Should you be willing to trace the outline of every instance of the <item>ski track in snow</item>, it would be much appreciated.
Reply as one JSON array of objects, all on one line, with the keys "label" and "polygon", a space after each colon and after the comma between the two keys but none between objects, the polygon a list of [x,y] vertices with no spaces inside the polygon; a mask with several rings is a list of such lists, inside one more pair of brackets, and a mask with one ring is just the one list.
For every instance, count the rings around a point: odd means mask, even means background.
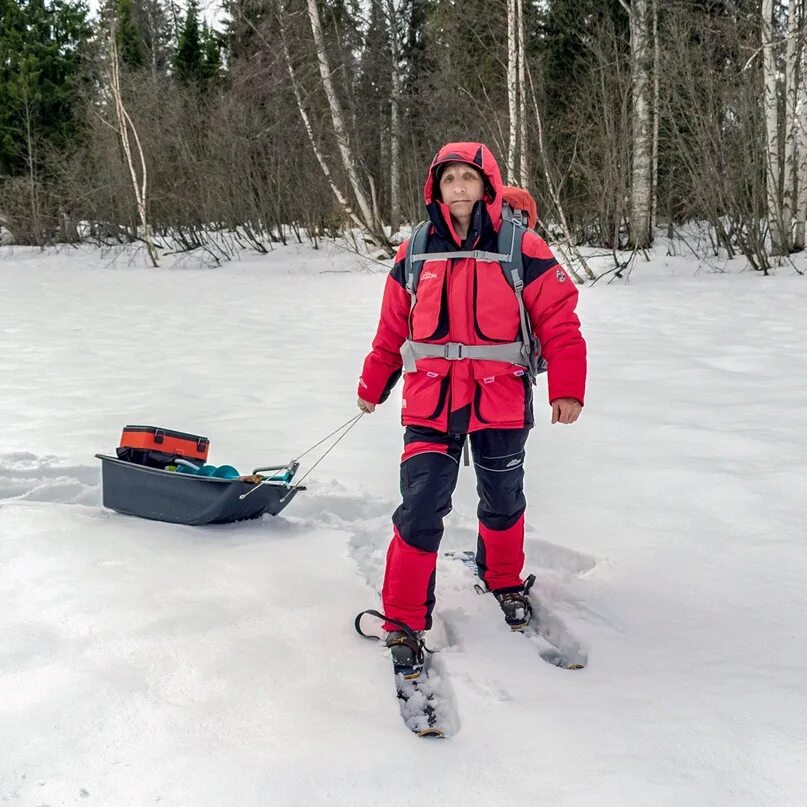
[{"label": "ski track in snow", "polygon": [[[438,560],[437,597],[433,628],[426,634],[427,645],[436,651],[431,663],[444,682],[436,686],[441,696],[450,706],[450,719],[445,736],[455,733],[460,724],[459,706],[450,686],[452,655],[458,652],[488,656],[491,649],[485,645],[493,628],[499,647],[502,635],[510,641],[530,641],[546,661],[560,654],[572,663],[588,665],[588,652],[554,610],[563,607],[574,608],[567,603],[566,590],[571,584],[595,568],[596,562],[594,558],[533,538],[525,541],[528,571],[537,574],[531,597],[540,628],[540,635],[513,635],[503,621],[499,607],[491,596],[477,594],[474,588],[475,577],[462,563],[444,556],[448,546],[459,548],[475,547],[477,529],[469,519],[452,514],[448,520],[460,523],[447,528]],[[300,523],[307,527],[336,527],[350,535],[350,551],[358,569],[378,600],[383,574],[385,555],[391,532],[390,517],[397,503],[383,498],[351,493],[333,480],[327,489],[318,488],[297,511],[308,512]],[[510,700],[505,681],[494,684],[489,681],[482,686],[495,693],[493,698]],[[488,629],[477,639],[479,623]],[[377,600],[367,606],[381,608]],[[382,635],[379,624],[376,628],[378,635]]]}]

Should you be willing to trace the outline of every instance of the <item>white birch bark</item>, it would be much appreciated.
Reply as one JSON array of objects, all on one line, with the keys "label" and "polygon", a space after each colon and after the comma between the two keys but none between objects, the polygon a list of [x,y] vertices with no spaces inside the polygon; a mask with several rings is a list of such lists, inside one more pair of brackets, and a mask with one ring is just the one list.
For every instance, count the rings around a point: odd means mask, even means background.
[{"label": "white birch bark", "polygon": [[658,33],[658,0],[651,0],[652,4],[653,32],[653,128],[652,151],[651,209],[650,232],[654,234],[657,221],[658,197],[659,130],[660,110],[660,77],[659,73],[660,61],[660,49]]},{"label": "white birch bark", "polygon": [[512,185],[515,181],[515,162],[517,143],[517,47],[516,24],[516,0],[507,0],[508,48],[507,73],[508,106],[509,116],[509,128],[508,147],[506,163],[506,182]]},{"label": "white birch bark", "polygon": [[[144,239],[149,257],[153,266],[158,267],[157,257],[147,217],[148,183],[147,167],[142,147],[137,130],[124,105],[120,80],[119,60],[114,27],[113,25],[110,35],[110,62],[109,72],[110,90],[115,106],[118,133],[129,170]],[[133,154],[130,132],[137,149],[140,173],[139,177]]]},{"label": "white birch bark", "polygon": [[390,106],[390,223],[393,234],[400,226],[400,147],[401,139],[399,110],[401,94],[401,85],[398,18],[394,0],[387,0],[391,49],[391,78],[392,90]]},{"label": "white birch bark", "polygon": [[785,76],[784,154],[782,212],[783,247],[789,252],[792,238],[792,221],[796,203],[797,148],[798,136],[796,110],[798,99],[798,8],[801,0],[789,0],[787,24],[787,34]]},{"label": "white birch bark", "polygon": [[324,154],[317,143],[309,117],[304,105],[299,85],[292,64],[287,42],[282,8],[280,8],[279,17],[281,40],[285,60],[297,106],[313,152],[319,164],[327,182],[339,205],[350,219],[361,229],[366,229],[366,225],[353,210],[349,202],[336,183]]},{"label": "white birch bark", "polygon": [[[798,88],[796,118],[798,133],[797,160],[797,191],[796,222],[793,248],[802,251],[805,247],[805,231],[807,227],[807,79],[807,48],[802,41],[800,55],[800,72],[801,80]],[[806,28],[803,22],[803,30]]]},{"label": "white birch bark", "polygon": [[782,254],[784,247],[782,227],[782,212],[779,191],[780,170],[779,157],[779,141],[778,108],[775,60],[773,49],[773,0],[762,0],[762,37],[764,88],[763,99],[766,128],[766,142],[765,149],[767,216],[771,233],[772,254]]},{"label": "white birch bark", "polygon": [[643,249],[649,246],[652,240],[650,224],[652,209],[652,145],[649,96],[650,72],[648,43],[649,39],[647,5],[648,0],[633,0],[630,12],[630,27],[632,62],[632,150],[633,154],[632,171],[630,217],[631,240],[634,248]]},{"label": "white birch bark", "polygon": [[370,201],[361,184],[351,148],[340,102],[336,93],[327,56],[320,18],[316,0],[308,0],[307,7],[316,49],[320,73],[331,114],[331,118],[342,161],[367,231],[371,233],[378,233],[380,227],[374,218]]},{"label": "white birch bark", "polygon": [[519,145],[519,186],[528,190],[529,182],[529,171],[528,148],[526,114],[526,64],[524,11],[523,0],[516,0],[517,8],[516,20],[517,26],[518,74],[518,109],[519,131],[518,139]]}]

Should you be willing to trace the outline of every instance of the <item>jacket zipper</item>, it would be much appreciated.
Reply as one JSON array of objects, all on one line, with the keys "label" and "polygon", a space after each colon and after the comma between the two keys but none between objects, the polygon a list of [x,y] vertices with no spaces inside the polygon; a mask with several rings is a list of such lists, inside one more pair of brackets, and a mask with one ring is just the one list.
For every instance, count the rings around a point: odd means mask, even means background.
[{"label": "jacket zipper", "polygon": [[[448,260],[448,273],[446,279],[446,313],[448,321],[448,341],[452,342],[452,329],[453,323],[450,311],[453,271],[456,259],[453,258]],[[449,364],[448,381],[448,393],[446,405],[446,418],[447,428],[450,421],[453,387],[453,373],[450,368]]]}]

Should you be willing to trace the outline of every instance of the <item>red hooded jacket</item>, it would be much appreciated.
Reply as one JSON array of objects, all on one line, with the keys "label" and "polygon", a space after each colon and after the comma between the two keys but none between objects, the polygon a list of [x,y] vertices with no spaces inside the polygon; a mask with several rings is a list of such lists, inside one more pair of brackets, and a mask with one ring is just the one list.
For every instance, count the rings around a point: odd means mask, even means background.
[{"label": "red hooded jacket", "polygon": [[[467,432],[485,428],[520,428],[533,425],[531,382],[523,367],[505,362],[469,359],[453,361],[442,358],[425,358],[417,360],[417,371],[404,375],[402,424],[424,426],[444,432]],[[450,260],[425,260],[421,271],[412,318],[413,340],[438,344],[456,342],[472,345],[487,345],[521,340],[518,301],[499,263],[462,258]],[[501,223],[503,182],[497,162],[488,148],[481,143],[452,143],[443,147],[433,159],[423,192],[431,223],[426,252],[473,250],[497,251],[497,233]],[[586,347],[575,310],[579,292],[544,241],[534,231],[527,231],[523,237],[524,303],[547,363],[549,400],[572,398],[583,404],[586,372]],[[384,402],[400,375],[402,366],[400,348],[409,336],[410,296],[405,286],[406,241],[398,250],[393,269],[387,278],[377,333],[363,367],[358,390],[359,397],[374,404]],[[448,207],[438,197],[435,172],[438,165],[463,161],[482,171],[487,194],[473,208],[467,237],[463,243],[453,228]]]}]

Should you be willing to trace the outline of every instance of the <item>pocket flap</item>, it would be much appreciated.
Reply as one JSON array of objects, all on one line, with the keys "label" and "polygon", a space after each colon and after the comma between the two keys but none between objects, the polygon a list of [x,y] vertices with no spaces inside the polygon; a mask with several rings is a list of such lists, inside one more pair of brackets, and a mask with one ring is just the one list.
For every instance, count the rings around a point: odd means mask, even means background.
[{"label": "pocket flap", "polygon": [[428,377],[435,378],[443,378],[448,374],[450,362],[447,359],[439,357],[431,357],[416,360],[417,373],[422,373]]},{"label": "pocket flap", "polygon": [[520,365],[498,361],[478,360],[473,360],[474,367],[473,368],[474,379],[481,383],[493,383],[499,376],[514,376],[518,377],[523,376],[526,372],[526,368]]}]

